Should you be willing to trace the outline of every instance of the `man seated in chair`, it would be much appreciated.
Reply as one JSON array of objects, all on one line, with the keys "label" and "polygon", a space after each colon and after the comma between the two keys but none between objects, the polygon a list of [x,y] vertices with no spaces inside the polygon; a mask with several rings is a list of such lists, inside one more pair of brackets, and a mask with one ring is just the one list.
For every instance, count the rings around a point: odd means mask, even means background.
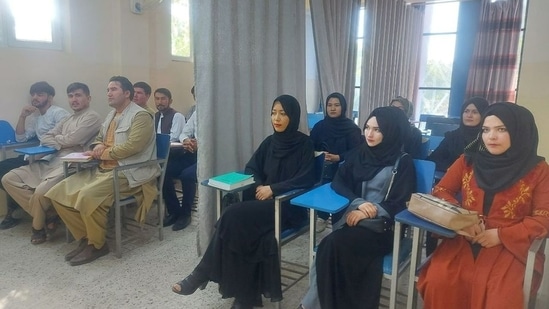
[{"label": "man seated in chair", "polygon": [[[173,225],[171,230],[176,231],[186,228],[191,223],[191,208],[196,194],[197,170],[197,156],[198,144],[196,139],[197,129],[197,116],[196,110],[185,125],[178,140],[183,144],[183,148],[181,152],[170,152],[170,156],[166,172],[163,191],[168,215],[164,222],[164,226],[168,226]],[[181,204],[175,195],[175,190],[173,186],[174,179],[180,179],[183,193]]]},{"label": "man seated in chair", "polygon": [[171,92],[166,88],[159,88],[155,90],[154,95],[155,104],[158,111],[155,114],[155,123],[156,133],[169,134],[171,142],[178,142],[181,133],[186,122],[185,117],[171,107],[173,101]]},{"label": "man seated in chair", "polygon": [[[64,108],[53,105],[53,99],[55,95],[55,89],[45,81],[35,82],[30,88],[31,105],[25,105],[22,109],[15,130],[17,142],[26,142],[35,138],[41,139],[44,134],[52,129],[61,121],[70,115]],[[14,200],[8,194],[7,199],[7,213],[0,225],[0,229],[8,229],[17,225],[21,220],[12,215],[18,206]],[[11,158],[0,162],[0,178],[11,170],[28,164],[23,155],[21,155],[15,158]]]},{"label": "man seated in chair", "polygon": [[145,82],[141,81],[140,82],[136,82],[133,86],[134,91],[134,95],[133,102],[137,104],[139,106],[146,110],[153,115],[155,114],[155,110],[150,107],[149,107],[147,103],[151,95],[151,90],[152,92],[151,86]]},{"label": "man seated in chair", "polygon": [[49,189],[63,179],[64,173],[61,157],[73,152],[82,152],[87,145],[91,142],[96,135],[101,125],[100,115],[89,108],[91,98],[88,86],[77,82],[69,85],[67,89],[69,104],[74,113],[59,123],[51,130],[42,136],[41,145],[51,147],[58,150],[55,154],[37,158],[33,163],[12,170],[2,177],[2,184],[9,195],[27,212],[33,217],[31,244],[39,244],[45,242],[47,237],[47,232],[53,233],[57,225],[58,217],[54,214],[46,215],[51,205],[49,200],[43,196]]},{"label": "man seated in chair", "polygon": [[[88,153],[100,162],[98,167],[77,173],[60,182],[46,193],[46,197],[50,198],[57,212],[79,244],[77,248],[66,255],[65,259],[72,266],[88,263],[108,253],[109,249],[106,242],[107,214],[114,201],[113,172],[114,167],[146,162],[156,158],[154,123],[153,116],[145,110],[132,102],[134,91],[132,84],[126,77],[114,76],[109,81],[107,89],[108,104],[114,109],[109,113]],[[156,195],[156,183],[160,170],[158,165],[148,165],[125,170],[120,173],[120,192],[122,199],[131,196],[136,198],[139,206],[138,213],[140,222],[144,220],[144,215],[150,207]]]}]

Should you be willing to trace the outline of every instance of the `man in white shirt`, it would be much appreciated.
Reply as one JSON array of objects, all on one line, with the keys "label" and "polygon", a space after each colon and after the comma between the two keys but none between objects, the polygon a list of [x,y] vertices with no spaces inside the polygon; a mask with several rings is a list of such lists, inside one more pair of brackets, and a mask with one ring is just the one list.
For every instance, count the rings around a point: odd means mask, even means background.
[{"label": "man in white shirt", "polygon": [[[32,84],[29,92],[31,96],[31,104],[23,107],[17,123],[15,131],[17,142],[25,142],[37,137],[39,141],[43,135],[55,127],[55,125],[70,115],[66,110],[52,104],[55,93],[55,89],[45,81],[42,81]],[[20,219],[13,217],[13,212],[18,208],[16,203],[9,195],[7,198],[7,213],[0,225],[0,229],[8,229],[14,227],[19,223]],[[5,160],[0,163],[0,178],[11,170],[29,164],[22,155],[19,157]]]},{"label": "man in white shirt", "polygon": [[175,142],[179,142],[179,137],[186,123],[185,118],[182,114],[174,110],[171,106],[173,101],[171,92],[165,88],[159,88],[155,90],[154,95],[155,104],[158,111],[155,114],[155,127],[157,133],[166,134],[170,134],[170,141]]},{"label": "man in white shirt", "polygon": [[197,116],[195,111],[184,127],[179,139],[183,145],[184,152],[169,159],[166,174],[165,183],[173,183],[174,179],[178,179],[181,181],[183,194],[181,205],[176,197],[176,199],[165,196],[166,207],[168,211],[168,216],[164,222],[164,226],[173,225],[172,230],[176,231],[181,230],[188,226],[191,221],[191,208],[196,192],[196,181],[197,183],[196,170],[197,154],[198,146],[196,138],[197,130]]}]

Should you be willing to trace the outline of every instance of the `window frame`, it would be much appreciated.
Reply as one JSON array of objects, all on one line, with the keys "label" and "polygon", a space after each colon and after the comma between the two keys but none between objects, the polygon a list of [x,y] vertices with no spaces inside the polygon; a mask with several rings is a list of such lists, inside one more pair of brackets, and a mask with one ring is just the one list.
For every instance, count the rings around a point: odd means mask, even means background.
[{"label": "window frame", "polygon": [[9,4],[6,0],[3,5],[3,12],[0,17],[0,30],[2,33],[2,38],[0,38],[0,44],[4,46],[19,48],[26,48],[50,50],[63,50],[63,39],[60,12],[60,0],[52,0],[53,9],[56,17],[51,20],[51,36],[52,34],[51,42],[26,40],[21,40],[16,38],[15,27],[15,18],[11,11]]},{"label": "window frame", "polygon": [[[426,74],[427,64],[427,55],[429,48],[428,46],[423,46],[421,52],[420,71],[420,75],[418,81],[417,94],[413,101],[417,103],[415,114],[415,118],[419,119],[420,114],[430,114],[434,111],[423,111],[423,101],[420,101],[420,94],[423,91],[448,91],[448,104],[446,112],[443,116],[447,117],[449,113],[450,107],[450,97],[452,90],[452,73],[450,73],[450,84],[447,86],[436,86],[431,85],[427,86],[423,86],[418,83],[424,80],[423,75]],[[458,32],[457,25],[455,31],[444,31],[438,32],[428,28],[432,31],[430,32],[425,31],[427,25],[423,24],[422,40],[427,37],[446,36],[452,35],[454,38],[454,44],[456,44],[457,34]],[[455,53],[453,57],[452,63],[455,62]],[[438,4],[434,3],[432,4],[428,4],[434,6]],[[452,72],[453,70],[453,64],[452,66]],[[457,11],[459,12],[459,8]],[[457,18],[459,19],[459,15]]]},{"label": "window frame", "polygon": [[170,1],[170,53],[172,61],[181,62],[192,62],[194,61],[193,54],[193,50],[192,23],[192,15],[190,7],[191,7],[191,1],[193,0],[187,0],[188,2],[189,27],[189,56],[184,56],[174,55],[172,52],[172,35],[173,31],[172,26],[172,17],[173,19],[172,10],[172,2],[174,1]]}]

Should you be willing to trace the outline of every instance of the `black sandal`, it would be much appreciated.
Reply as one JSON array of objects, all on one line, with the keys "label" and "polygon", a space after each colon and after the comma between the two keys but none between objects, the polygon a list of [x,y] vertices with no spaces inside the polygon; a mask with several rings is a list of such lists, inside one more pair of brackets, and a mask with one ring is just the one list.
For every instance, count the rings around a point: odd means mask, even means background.
[{"label": "black sandal", "polygon": [[57,215],[56,215],[46,219],[45,223],[46,229],[48,234],[54,234],[58,227],[61,221],[60,217]]},{"label": "black sandal", "polygon": [[33,233],[31,237],[31,243],[35,245],[43,243],[47,240],[47,236],[46,231],[45,229],[37,230],[33,228],[32,227],[32,231]]}]

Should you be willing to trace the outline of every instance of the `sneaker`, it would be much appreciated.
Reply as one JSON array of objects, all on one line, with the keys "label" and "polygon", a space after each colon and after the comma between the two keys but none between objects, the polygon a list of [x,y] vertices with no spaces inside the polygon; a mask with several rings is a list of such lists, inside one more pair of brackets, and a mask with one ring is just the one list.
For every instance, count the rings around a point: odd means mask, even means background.
[{"label": "sneaker", "polygon": [[321,218],[317,218],[316,221],[316,226],[315,231],[318,233],[322,232],[326,229],[327,225],[327,220],[325,220]]}]

